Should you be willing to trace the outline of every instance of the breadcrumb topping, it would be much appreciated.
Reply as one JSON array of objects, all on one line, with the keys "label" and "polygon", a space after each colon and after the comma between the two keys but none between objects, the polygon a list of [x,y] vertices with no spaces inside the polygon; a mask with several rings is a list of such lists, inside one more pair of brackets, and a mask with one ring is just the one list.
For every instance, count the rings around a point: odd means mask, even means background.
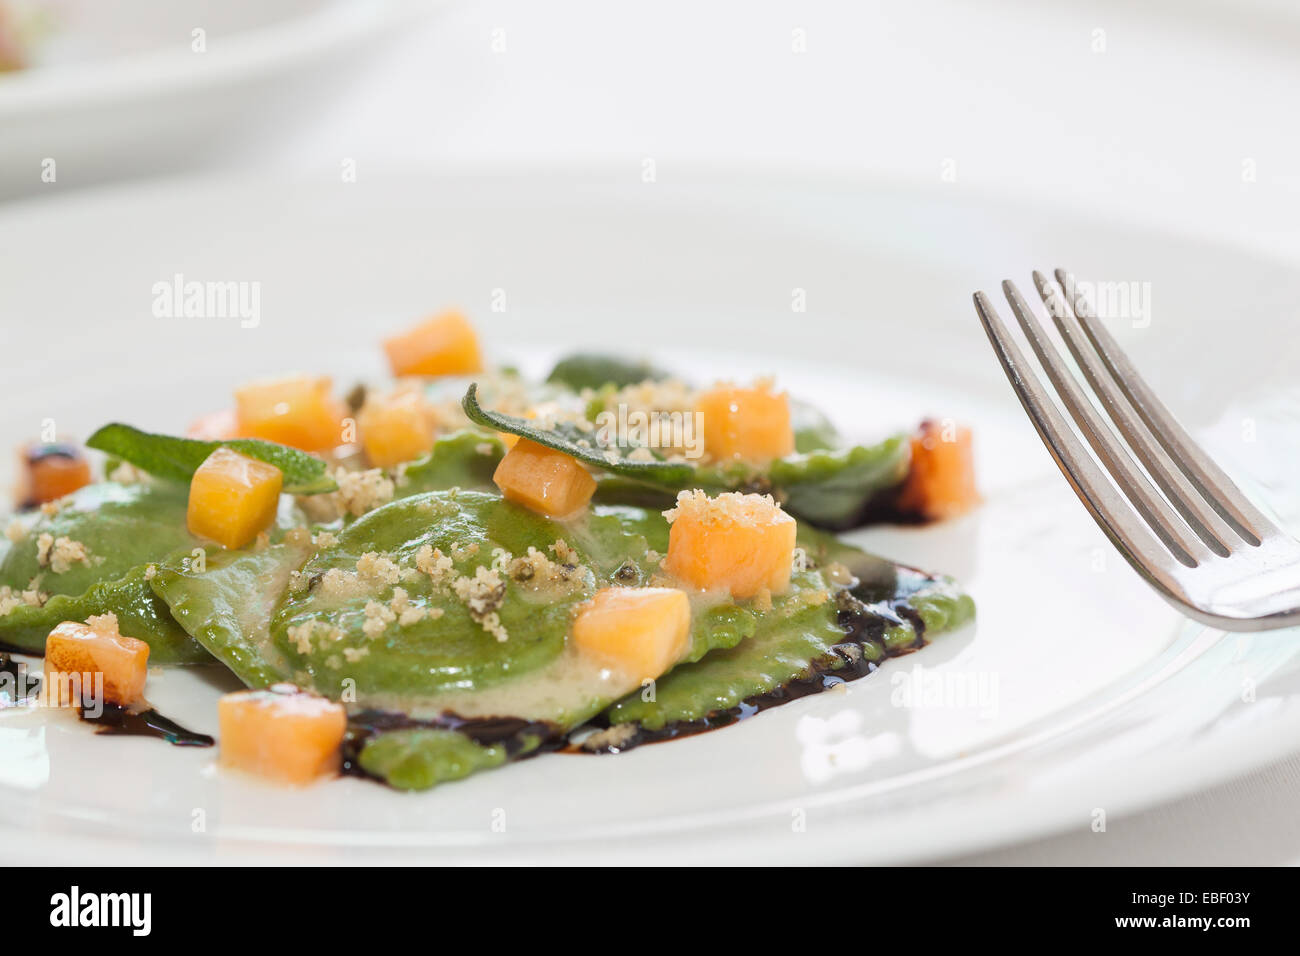
[{"label": "breadcrumb topping", "polygon": [[373,600],[367,602],[364,609],[365,620],[362,626],[362,631],[365,636],[372,639],[378,637],[387,628],[388,624],[393,623],[397,617],[390,607]]},{"label": "breadcrumb topping", "polygon": [[359,517],[393,500],[395,493],[395,482],[380,468],[357,471],[339,465],[330,473],[338,485],[338,491],[325,494],[298,496],[297,502],[312,520],[322,523],[334,521],[346,514]]},{"label": "breadcrumb topping", "polygon": [[37,539],[37,557],[38,565],[49,568],[52,573],[57,574],[65,573],[75,564],[79,563],[87,565],[91,563],[89,554],[84,544],[64,536],[55,538],[48,533],[41,533]]},{"label": "breadcrumb topping", "polygon": [[451,558],[443,554],[442,550],[426,544],[419,548],[415,558],[417,570],[429,575],[435,585],[446,583],[451,580],[455,573],[454,564]]},{"label": "breadcrumb topping", "polygon": [[120,634],[118,619],[115,613],[110,612],[99,615],[93,615],[87,618],[86,623],[91,630],[100,635],[111,636]]},{"label": "breadcrumb topping", "polygon": [[468,610],[472,618],[499,641],[503,642],[508,639],[508,633],[500,621],[497,611],[504,599],[507,583],[502,580],[498,571],[481,566],[476,569],[473,577],[461,576],[452,581],[452,589]]},{"label": "breadcrumb topping", "polygon": [[365,552],[356,563],[357,574],[364,580],[370,583],[380,583],[390,585],[395,585],[401,580],[401,568],[389,558],[376,552]]},{"label": "breadcrumb topping", "polygon": [[702,489],[680,491],[677,496],[676,507],[663,512],[663,516],[671,523],[681,516],[687,516],[701,524],[740,524],[744,525],[765,524],[786,518],[780,504],[769,494],[762,495],[733,492],[725,492],[711,498]]},{"label": "breadcrumb topping", "polygon": [[344,510],[351,515],[358,517],[392,500],[395,492],[394,482],[384,474],[383,470],[378,468],[355,472],[340,468],[336,470],[334,477],[339,486],[338,495]]},{"label": "breadcrumb topping", "polygon": [[32,579],[27,589],[14,589],[8,586],[0,586],[0,617],[6,616],[16,608],[25,606],[34,607],[42,607],[49,598],[48,594],[39,590],[37,584],[39,579]]}]

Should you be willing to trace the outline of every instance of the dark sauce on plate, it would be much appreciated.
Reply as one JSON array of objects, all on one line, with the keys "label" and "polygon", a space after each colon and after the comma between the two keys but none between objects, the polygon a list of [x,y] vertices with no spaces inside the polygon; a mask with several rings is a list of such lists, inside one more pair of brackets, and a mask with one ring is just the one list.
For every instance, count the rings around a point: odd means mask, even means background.
[{"label": "dark sauce on plate", "polygon": [[151,708],[141,711],[133,711],[118,704],[104,703],[98,715],[92,715],[84,705],[80,709],[81,720],[96,725],[96,734],[103,735],[143,736],[158,738],[177,746],[212,747],[215,743],[214,737],[189,730]]}]

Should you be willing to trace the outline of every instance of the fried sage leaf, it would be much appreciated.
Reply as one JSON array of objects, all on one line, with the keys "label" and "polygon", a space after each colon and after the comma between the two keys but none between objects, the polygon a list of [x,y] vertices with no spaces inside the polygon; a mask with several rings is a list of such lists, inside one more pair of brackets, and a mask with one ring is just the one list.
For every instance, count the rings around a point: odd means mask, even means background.
[{"label": "fried sage leaf", "polygon": [[145,432],[123,423],[110,423],[97,430],[86,442],[88,447],[100,450],[132,464],[159,479],[187,483],[201,464],[218,447],[226,447],[279,468],[284,476],[283,490],[289,494],[306,495],[335,491],[338,487],[329,475],[325,461],[305,452],[279,444],[255,439],[235,439],[223,441],[207,441]]},{"label": "fried sage leaf", "polygon": [[599,449],[592,440],[594,429],[586,430],[576,422],[558,421],[544,424],[484,409],[479,404],[476,384],[471,384],[462,402],[462,407],[470,420],[483,427],[515,435],[568,454],[588,464],[625,476],[645,479],[661,485],[686,486],[695,474],[695,467],[687,462],[669,462],[657,457],[649,450],[650,457],[646,460],[627,457],[633,449],[612,445]]},{"label": "fried sage leaf", "polygon": [[[796,517],[825,528],[842,529],[859,525],[879,497],[891,493],[905,479],[910,463],[910,444],[905,435],[896,435],[877,444],[796,452],[760,467],[745,462],[696,464],[688,461],[664,461],[643,450],[640,458],[629,457],[634,450],[616,445],[601,446],[594,440],[595,432],[574,421],[537,422],[486,410],[479,405],[475,388],[471,385],[462,404],[471,421],[562,451],[620,480],[603,480],[600,493],[603,501],[623,501],[648,507],[665,506],[668,499],[655,493],[657,488],[672,493],[685,489],[700,489],[712,494],[735,490],[770,492]],[[830,440],[829,425],[810,421],[806,447]]]}]

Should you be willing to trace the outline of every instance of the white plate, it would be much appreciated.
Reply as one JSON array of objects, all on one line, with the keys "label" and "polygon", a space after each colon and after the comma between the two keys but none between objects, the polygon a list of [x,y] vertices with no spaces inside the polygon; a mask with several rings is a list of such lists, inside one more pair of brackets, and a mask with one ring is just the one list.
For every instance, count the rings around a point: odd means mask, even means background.
[{"label": "white plate", "polygon": [[0,197],[53,190],[47,177],[51,168],[58,184],[84,184],[112,176],[137,175],[199,162],[240,149],[263,129],[278,129],[324,110],[341,91],[341,81],[382,36],[393,33],[417,12],[435,5],[435,0],[224,0],[219,4],[195,0],[69,0],[20,0],[16,9],[42,11],[49,25],[31,42],[33,61],[29,68],[0,75],[0,127],[4,132],[4,148],[0,152]]},{"label": "white plate", "polygon": [[[976,515],[942,527],[868,530],[856,538],[887,556],[958,575],[978,600],[979,622],[839,692],[799,701],[724,730],[613,757],[547,756],[416,796],[351,778],[289,792],[215,771],[212,751],[179,750],[151,740],[97,738],[74,720],[20,712],[0,713],[0,855],[9,859],[151,861],[343,860],[893,862],[924,859],[1094,822],[1199,788],[1287,753],[1300,739],[1300,689],[1294,632],[1228,637],[1186,625],[1118,559],[1055,471],[999,371],[970,306],[971,290],[1063,262],[1089,278],[1150,282],[1151,319],[1111,323],[1156,387],[1265,504],[1296,526],[1294,349],[1285,318],[1300,292],[1294,269],[1162,235],[1122,232],[950,194],[915,195],[850,183],[809,184],[702,174],[683,181],[640,182],[637,169],[583,173],[460,173],[344,185],[188,181],[28,203],[0,214],[0,315],[4,315],[5,444],[36,433],[45,418],[80,437],[109,417],[167,430],[225,402],[234,380],[293,367],[330,370],[342,382],[381,371],[378,336],[435,308],[457,302],[474,317],[494,354],[540,368],[555,351],[579,345],[658,355],[697,375],[739,377],[772,370],[790,389],[833,404],[844,430],[867,437],[931,413],[973,423],[986,504]],[[179,273],[192,280],[261,282],[261,322],[154,318],[153,285]],[[215,731],[214,699],[231,682],[199,670],[151,676],[149,694],[162,711],[200,730]],[[903,707],[903,674],[929,691],[974,692],[973,707],[952,696]],[[807,311],[791,311],[802,289]]]}]

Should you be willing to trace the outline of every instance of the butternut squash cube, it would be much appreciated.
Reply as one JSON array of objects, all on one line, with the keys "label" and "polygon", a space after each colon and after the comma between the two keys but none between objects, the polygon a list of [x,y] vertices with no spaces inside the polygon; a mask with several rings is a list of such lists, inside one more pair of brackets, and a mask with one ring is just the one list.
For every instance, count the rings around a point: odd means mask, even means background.
[{"label": "butternut squash cube", "polygon": [[299,785],[309,783],[326,774],[336,772],[341,764],[340,748],[346,727],[346,713],[342,705],[318,696],[300,692],[293,685],[277,684],[268,689],[241,691],[224,695],[218,702],[221,765],[285,783]]},{"label": "butternut squash cube", "polygon": [[788,589],[798,524],[768,495],[725,493],[710,499],[702,490],[679,492],[676,508],[664,513],[671,523],[668,552],[662,568],[692,587],[704,590],[727,590],[737,599],[751,598],[764,590],[776,594]]},{"label": "butternut squash cube", "polygon": [[691,617],[689,598],[685,592],[670,588],[648,587],[639,588],[612,587],[599,590],[593,598],[579,609],[573,628],[573,638],[576,646],[583,652],[637,680],[655,679],[666,671],[684,655],[688,647]]},{"label": "butternut squash cube", "polygon": [[318,451],[331,449],[341,444],[344,407],[332,394],[332,384],[330,378],[301,375],[293,375],[248,383],[235,390],[237,430],[241,436],[271,441],[308,451]]},{"label": "butternut squash cube", "polygon": [[928,520],[940,520],[964,513],[980,502],[980,496],[975,484],[971,429],[929,421],[925,421],[911,441],[911,465],[898,499],[898,509]]},{"label": "butternut squash cube", "polygon": [[481,371],[483,367],[477,336],[472,326],[460,312],[453,310],[435,316],[383,342],[394,376],[417,375],[421,376],[466,375]]},{"label": "butternut squash cube", "polygon": [[411,461],[427,453],[433,446],[436,428],[434,413],[419,390],[414,388],[402,388],[387,396],[368,399],[358,418],[362,444],[371,465],[384,468]]},{"label": "butternut squash cube", "polygon": [[235,549],[247,545],[272,524],[276,514],[283,478],[282,472],[273,465],[248,457],[223,446],[215,449],[195,472],[191,481],[187,511],[187,524],[192,533],[215,541],[228,548]]},{"label": "butternut squash cube", "polygon": [[56,626],[46,638],[44,666],[44,691],[50,703],[60,706],[76,705],[93,699],[99,692],[99,682],[102,677],[102,702],[130,706],[141,700],[147,677],[149,645],[143,641],[120,634],[116,615],[110,613],[91,617],[86,624],[68,620]]},{"label": "butternut squash cube", "polygon": [[92,477],[89,464],[79,448],[70,444],[56,443],[52,444],[34,443],[21,448],[19,476],[15,496],[20,507],[32,507],[61,498],[90,483]]},{"label": "butternut squash cube", "polygon": [[561,518],[572,514],[588,504],[596,488],[596,481],[574,457],[522,438],[508,451],[496,468],[493,479],[505,497],[548,517]]},{"label": "butternut squash cube", "polygon": [[240,435],[238,418],[234,409],[223,409],[200,416],[189,424],[186,430],[186,437],[208,441],[223,441],[241,437],[254,437]]},{"label": "butternut squash cube", "polygon": [[765,385],[748,388],[720,385],[700,395],[697,401],[697,410],[701,413],[705,451],[717,461],[738,460],[764,462],[790,454],[795,446],[788,396],[784,392],[775,394]]}]

